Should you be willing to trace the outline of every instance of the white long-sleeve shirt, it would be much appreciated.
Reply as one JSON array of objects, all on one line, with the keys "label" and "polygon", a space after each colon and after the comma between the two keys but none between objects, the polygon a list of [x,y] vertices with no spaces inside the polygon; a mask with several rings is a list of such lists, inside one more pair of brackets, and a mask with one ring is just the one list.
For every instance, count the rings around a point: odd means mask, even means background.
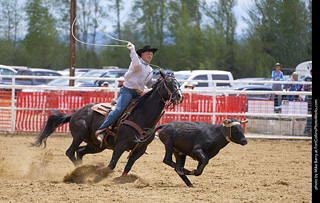
[{"label": "white long-sleeve shirt", "polygon": [[151,87],[153,83],[152,78],[153,74],[153,70],[147,62],[143,61],[143,59],[138,57],[138,56],[134,48],[130,51],[131,62],[128,70],[124,76],[125,81],[124,82],[124,87],[126,87],[130,89],[137,89],[141,91],[144,91],[145,86],[150,87]]}]

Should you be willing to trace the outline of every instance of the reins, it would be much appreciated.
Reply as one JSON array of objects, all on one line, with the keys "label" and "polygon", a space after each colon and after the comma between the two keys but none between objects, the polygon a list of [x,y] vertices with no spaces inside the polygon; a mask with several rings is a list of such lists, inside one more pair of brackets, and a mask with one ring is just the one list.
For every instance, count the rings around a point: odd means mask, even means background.
[{"label": "reins", "polygon": [[[166,102],[166,101],[161,94],[161,93],[158,88],[157,91],[161,97],[162,100],[165,104],[165,109],[172,109],[174,108],[174,104],[172,108],[169,108],[172,103],[173,105],[172,98],[175,92],[177,92],[177,91],[181,89],[179,88],[178,88],[172,92],[171,91],[167,86],[166,81],[167,80],[163,79],[162,86],[164,86],[169,96],[168,102]],[[176,80],[175,78],[172,79]]]}]

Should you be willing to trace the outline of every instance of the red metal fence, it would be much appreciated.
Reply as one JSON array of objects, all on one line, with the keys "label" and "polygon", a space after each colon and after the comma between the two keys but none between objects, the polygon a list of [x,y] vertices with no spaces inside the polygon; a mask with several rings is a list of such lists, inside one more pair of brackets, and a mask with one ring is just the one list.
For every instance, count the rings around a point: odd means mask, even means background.
[{"label": "red metal fence", "polygon": [[[67,114],[75,112],[79,108],[90,103],[109,103],[115,96],[115,92],[97,91],[84,92],[78,91],[59,91],[55,92],[17,92],[16,107],[20,110],[16,110],[15,123],[15,130],[20,131],[40,131],[44,122],[45,122],[53,109]],[[246,95],[232,96],[216,96],[215,112],[213,110],[214,106],[213,104],[214,96],[197,94],[184,94],[185,98],[182,104],[178,105],[173,109],[169,109],[159,122],[159,124],[170,122],[174,120],[189,121],[198,121],[210,123],[213,123],[213,118],[215,118],[215,124],[220,124],[224,119],[232,117],[240,119],[245,119],[244,116],[218,115],[214,113],[245,113],[246,107]],[[69,125],[64,125],[57,129],[57,131],[62,132],[69,131]]]}]

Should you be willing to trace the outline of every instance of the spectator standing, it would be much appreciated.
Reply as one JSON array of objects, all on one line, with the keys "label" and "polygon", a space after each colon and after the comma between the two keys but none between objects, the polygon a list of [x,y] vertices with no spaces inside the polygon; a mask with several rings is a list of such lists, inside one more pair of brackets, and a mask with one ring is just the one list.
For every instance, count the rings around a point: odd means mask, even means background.
[{"label": "spectator standing", "polygon": [[[281,65],[280,63],[276,63],[274,68],[276,69],[274,71],[273,69],[271,76],[273,81],[284,81],[283,74],[280,69],[281,69]],[[279,106],[281,105],[281,101],[282,97],[281,95],[272,95],[270,99],[275,101],[275,106]],[[282,84],[272,84],[272,91],[282,91]]]}]

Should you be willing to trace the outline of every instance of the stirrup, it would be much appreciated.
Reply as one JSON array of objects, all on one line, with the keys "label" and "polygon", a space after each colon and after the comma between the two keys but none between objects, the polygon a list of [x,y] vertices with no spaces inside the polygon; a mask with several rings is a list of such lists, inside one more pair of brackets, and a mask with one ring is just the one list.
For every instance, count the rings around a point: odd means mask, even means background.
[{"label": "stirrup", "polygon": [[96,137],[97,139],[100,143],[100,148],[101,148],[103,144],[103,140],[105,135],[101,133],[99,133]]}]

